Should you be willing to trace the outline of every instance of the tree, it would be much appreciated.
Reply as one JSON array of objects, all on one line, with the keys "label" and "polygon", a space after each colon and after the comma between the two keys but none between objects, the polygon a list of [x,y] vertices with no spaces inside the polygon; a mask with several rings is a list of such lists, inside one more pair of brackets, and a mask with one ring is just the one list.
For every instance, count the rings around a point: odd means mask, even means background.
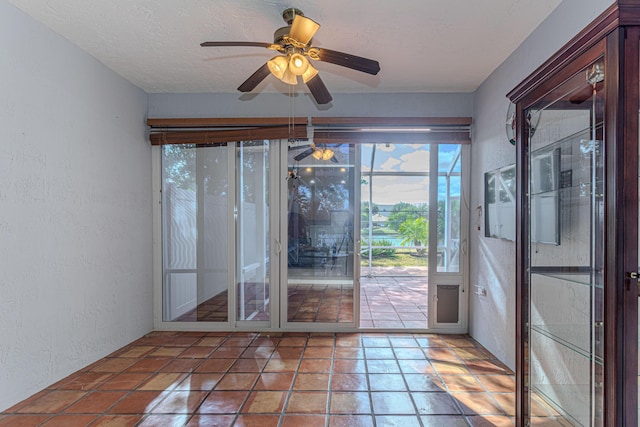
[{"label": "tree", "polygon": [[428,207],[425,205],[414,205],[405,202],[401,202],[394,205],[388,218],[387,225],[388,227],[398,231],[401,224],[408,220],[412,220],[419,217],[426,217],[428,213]]},{"label": "tree", "polygon": [[[423,244],[428,242],[429,224],[425,218],[421,217],[407,220],[400,225],[398,230],[403,239],[401,242],[402,245],[410,244],[414,246],[422,246]],[[418,256],[424,256],[428,252],[426,248],[422,247],[416,249]]]},{"label": "tree", "polygon": [[[369,219],[369,203],[364,201],[361,205],[361,223],[363,227],[368,227]],[[371,210],[373,215],[375,215],[379,213],[379,207],[377,204],[373,203],[371,205]]]}]

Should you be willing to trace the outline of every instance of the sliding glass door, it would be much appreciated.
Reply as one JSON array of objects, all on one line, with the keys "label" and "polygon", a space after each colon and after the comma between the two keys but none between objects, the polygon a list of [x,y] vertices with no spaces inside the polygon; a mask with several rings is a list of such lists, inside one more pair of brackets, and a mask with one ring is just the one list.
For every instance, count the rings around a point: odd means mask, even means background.
[{"label": "sliding glass door", "polygon": [[236,322],[263,322],[265,327],[269,327],[271,318],[270,305],[271,268],[270,255],[272,234],[270,223],[271,219],[270,160],[271,143],[266,141],[237,142],[235,155],[236,185],[236,206],[235,210],[236,228],[235,240],[236,244],[236,272],[235,276]]},{"label": "sliding glass door", "polygon": [[[201,145],[167,145],[162,148],[162,322],[207,322],[212,329],[349,330],[357,327],[408,328],[423,329],[437,327],[464,329],[466,303],[464,279],[466,256],[466,207],[463,196],[464,146],[457,144],[314,144],[310,141],[260,140]],[[374,275],[391,267],[371,267],[373,257],[375,262],[404,260],[413,264],[390,268],[405,277],[393,281]],[[364,264],[377,292],[384,286],[385,301],[370,292],[361,292],[360,267]],[[364,224],[366,247],[361,249],[361,220],[369,212],[373,213]],[[375,251],[390,249],[377,246],[391,246],[391,260],[382,257]],[[373,231],[395,241],[388,244],[371,237]],[[389,323],[391,314],[398,317],[397,323]],[[363,205],[361,191],[368,192]],[[382,323],[366,322],[375,318]]]},{"label": "sliding glass door", "polygon": [[250,141],[226,144],[204,145],[165,145],[162,154],[163,294],[163,321],[168,322],[211,322],[228,327],[260,323],[262,327],[269,327],[271,318],[270,297],[273,271],[270,264],[271,217],[270,210],[272,194],[270,190],[271,160],[270,141]]},{"label": "sliding glass door", "polygon": [[234,258],[229,256],[229,247],[233,245],[233,237],[228,234],[233,228],[233,218],[228,214],[233,202],[229,197],[230,181],[228,175],[228,162],[229,152],[227,143],[209,146],[168,145],[163,147],[162,160],[163,184],[162,188],[163,226],[163,321],[203,322],[229,322],[228,290],[231,270],[228,263]]},{"label": "sliding glass door", "polygon": [[359,259],[354,231],[354,214],[357,206],[355,188],[355,147],[346,145],[318,148],[307,142],[297,146],[264,140],[210,145],[166,145],[162,152],[163,292],[163,322],[211,322],[219,328],[295,328],[298,323],[338,324],[354,328],[354,291]]},{"label": "sliding glass door", "polygon": [[307,142],[290,144],[282,156],[287,169],[287,179],[283,184],[282,212],[284,225],[283,240],[287,255],[282,260],[283,271],[286,271],[286,279],[282,283],[282,313],[283,324],[291,327],[302,326],[308,330],[310,323],[326,323],[354,327],[354,298],[359,266],[358,237],[354,232],[358,230],[355,214],[359,205],[356,189],[356,164],[357,150],[354,145],[340,144],[319,147]]}]

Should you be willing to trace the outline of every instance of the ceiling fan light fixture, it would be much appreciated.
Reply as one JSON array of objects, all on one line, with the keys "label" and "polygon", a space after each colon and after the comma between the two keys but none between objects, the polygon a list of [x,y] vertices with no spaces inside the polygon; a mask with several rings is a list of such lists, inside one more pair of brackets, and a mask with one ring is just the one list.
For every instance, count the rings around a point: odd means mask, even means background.
[{"label": "ceiling fan light fixture", "polygon": [[326,148],[322,151],[322,159],[325,160],[329,160],[334,156],[334,152],[330,149]]},{"label": "ceiling fan light fixture", "polygon": [[270,72],[277,78],[282,80],[283,77],[288,67],[288,62],[285,56],[278,55],[274,57],[270,60],[267,63]]},{"label": "ceiling fan light fixture", "polygon": [[302,55],[298,53],[295,53],[291,55],[289,62],[289,69],[293,74],[298,76],[303,75],[309,66],[309,62],[307,58]]},{"label": "ceiling fan light fixture", "polygon": [[292,23],[290,32],[289,36],[298,42],[307,45],[311,40],[320,27],[320,24],[302,15],[296,15]]},{"label": "ceiling fan light fixture", "polygon": [[312,157],[313,157],[318,160],[321,160],[323,157],[323,150],[321,149],[317,149],[312,153]]},{"label": "ceiling fan light fixture", "polygon": [[289,67],[288,66],[282,77],[278,78],[283,82],[290,85],[297,85],[298,81],[297,76],[293,73],[291,71]]},{"label": "ceiling fan light fixture", "polygon": [[318,74],[318,70],[309,63],[306,69],[302,74],[302,79],[305,84],[313,78]]}]

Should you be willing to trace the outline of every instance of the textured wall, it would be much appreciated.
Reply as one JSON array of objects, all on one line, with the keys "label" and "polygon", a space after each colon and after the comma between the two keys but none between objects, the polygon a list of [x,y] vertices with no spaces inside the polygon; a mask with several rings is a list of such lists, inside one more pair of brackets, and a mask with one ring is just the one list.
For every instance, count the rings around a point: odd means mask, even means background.
[{"label": "textured wall", "polygon": [[152,328],[151,189],[151,150],[145,135],[146,94],[107,69],[102,64],[6,3],[0,0],[0,91],[2,98],[0,105],[0,326],[0,411],[146,333]]},{"label": "textured wall", "polygon": [[483,177],[485,172],[515,162],[515,147],[509,144],[505,131],[506,115],[509,102],[505,95],[602,12],[612,4],[612,0],[564,0],[558,7],[481,86],[475,94],[473,142],[472,146],[470,272],[472,291],[474,285],[485,287],[487,291],[486,297],[471,293],[470,302],[470,334],[510,367],[515,368],[515,242],[484,237],[484,216],[480,219],[481,231],[477,230],[478,217],[475,208],[484,204]]},{"label": "textured wall", "polygon": [[292,99],[286,94],[239,94],[149,94],[149,117],[157,118],[166,117],[288,117],[292,113],[298,117],[308,117],[327,116],[331,117],[350,116],[414,116],[443,117],[458,116],[471,117],[473,109],[473,95],[468,93],[382,94],[333,94],[334,101],[327,105],[318,107],[307,94],[298,94]]}]

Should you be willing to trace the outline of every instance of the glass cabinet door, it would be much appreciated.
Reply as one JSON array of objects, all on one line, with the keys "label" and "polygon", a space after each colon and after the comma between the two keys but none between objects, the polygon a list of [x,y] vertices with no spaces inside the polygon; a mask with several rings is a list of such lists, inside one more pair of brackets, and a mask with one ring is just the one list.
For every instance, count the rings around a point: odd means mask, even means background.
[{"label": "glass cabinet door", "polygon": [[528,184],[525,206],[529,218],[527,250],[528,256],[525,263],[529,300],[527,318],[528,356],[528,404],[532,418],[541,405],[558,413],[565,421],[578,426],[603,426],[603,318],[604,212],[603,99],[604,93],[602,61],[585,67],[523,113],[528,121],[528,155],[526,161]]}]

